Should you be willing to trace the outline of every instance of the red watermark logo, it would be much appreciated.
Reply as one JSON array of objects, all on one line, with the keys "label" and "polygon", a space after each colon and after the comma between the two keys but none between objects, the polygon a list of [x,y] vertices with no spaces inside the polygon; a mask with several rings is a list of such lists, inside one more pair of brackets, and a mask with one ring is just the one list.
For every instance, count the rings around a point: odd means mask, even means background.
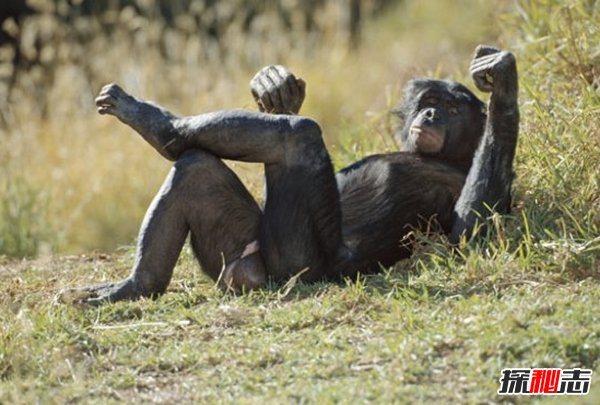
[{"label": "red watermark logo", "polygon": [[575,368],[571,369],[545,368],[535,368],[533,369],[503,369],[501,378],[499,380],[500,384],[499,395],[583,395],[588,394],[591,382],[592,370]]}]

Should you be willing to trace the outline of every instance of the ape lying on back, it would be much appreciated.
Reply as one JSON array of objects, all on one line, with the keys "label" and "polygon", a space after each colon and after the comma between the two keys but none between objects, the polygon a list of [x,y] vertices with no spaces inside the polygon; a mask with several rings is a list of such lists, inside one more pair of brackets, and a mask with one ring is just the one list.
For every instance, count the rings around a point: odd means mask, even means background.
[{"label": "ape lying on back", "polygon": [[[176,162],[161,189],[149,208],[140,231],[136,261],[131,275],[124,281],[82,289],[85,302],[94,303],[159,295],[167,289],[176,260],[187,236],[191,233],[191,245],[204,271],[223,285],[238,291],[260,287],[267,279],[284,280],[302,271],[304,281],[354,276],[359,272],[373,272],[408,255],[410,249],[402,241],[409,231],[430,226],[433,220],[455,242],[463,235],[470,236],[479,214],[487,216],[488,206],[503,214],[509,210],[513,160],[518,132],[517,78],[516,63],[512,54],[492,47],[479,46],[471,65],[471,73],[478,89],[492,93],[487,107],[462,85],[451,81],[415,80],[408,84],[400,111],[405,123],[398,135],[404,151],[370,156],[335,174],[318,125],[312,120],[297,115],[304,98],[304,83],[280,66],[266,67],[251,82],[252,91],[262,112],[224,111],[189,117],[177,117],[158,106],[134,98],[115,85],[105,86],[96,100],[99,113],[113,115],[134,129],[165,157]],[[229,159],[264,163],[266,182],[266,201],[262,211],[236,176],[220,159]]]}]

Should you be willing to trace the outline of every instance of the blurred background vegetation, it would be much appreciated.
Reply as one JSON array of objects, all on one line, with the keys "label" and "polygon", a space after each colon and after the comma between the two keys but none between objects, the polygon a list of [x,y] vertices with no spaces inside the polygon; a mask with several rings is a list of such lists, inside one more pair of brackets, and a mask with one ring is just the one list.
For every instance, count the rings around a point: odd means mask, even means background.
[{"label": "blurred background vegetation", "polygon": [[[97,115],[92,101],[103,84],[115,81],[138,97],[155,100],[178,114],[184,115],[225,108],[254,108],[247,82],[262,65],[281,62],[308,82],[307,100],[303,113],[320,121],[337,167],[372,152],[396,150],[390,135],[394,122],[388,111],[397,103],[403,83],[413,76],[451,77],[472,87],[466,71],[475,45],[489,42],[516,52],[521,73],[522,137],[518,155],[517,212],[541,239],[549,234],[590,241],[598,247],[599,207],[598,187],[600,46],[598,1],[583,0],[567,3],[559,1],[443,0],[432,2],[413,0],[225,0],[110,0],[3,0],[0,9],[0,255],[23,257],[61,252],[108,251],[132,243],[146,208],[171,165],[117,120]],[[258,197],[261,186],[261,166],[230,163]]]}]

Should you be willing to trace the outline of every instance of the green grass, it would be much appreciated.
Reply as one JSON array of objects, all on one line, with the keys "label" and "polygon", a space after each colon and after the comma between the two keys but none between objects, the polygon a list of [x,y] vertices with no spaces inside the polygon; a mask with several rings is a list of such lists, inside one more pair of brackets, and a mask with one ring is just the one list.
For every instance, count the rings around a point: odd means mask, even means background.
[{"label": "green grass", "polygon": [[125,401],[192,402],[308,402],[315,403],[383,401],[418,402],[473,402],[496,401],[500,369],[507,367],[597,367],[600,356],[600,294],[596,280],[565,281],[547,274],[518,268],[509,257],[495,260],[470,257],[459,266],[449,257],[445,266],[436,267],[424,253],[419,261],[402,263],[398,269],[345,284],[296,285],[291,289],[273,287],[241,297],[226,296],[215,290],[211,282],[199,274],[189,252],[180,262],[169,292],[159,300],[114,304],[95,309],[50,304],[51,294],[67,280],[84,283],[123,276],[130,262],[130,254],[114,257],[69,257],[42,262],[27,262],[3,269],[5,290],[2,303],[0,353],[1,397],[5,403],[44,403]]},{"label": "green grass", "polygon": [[[118,279],[128,274],[133,258],[132,248],[73,256],[45,255],[29,260],[0,259],[0,403],[366,403],[481,403],[542,401],[538,398],[497,396],[501,369],[511,367],[580,367],[594,369],[592,392],[588,397],[570,397],[567,402],[600,403],[600,184],[599,180],[600,142],[600,11],[597,2],[538,1],[504,4],[502,16],[493,15],[500,5],[489,2],[410,2],[365,26],[366,43],[354,53],[322,52],[319,63],[292,53],[282,62],[297,67],[310,85],[306,113],[323,122],[337,166],[374,151],[394,149],[389,139],[390,117],[384,112],[397,100],[400,82],[413,75],[453,76],[470,84],[466,72],[470,53],[477,42],[494,42],[516,53],[520,75],[521,132],[517,155],[513,213],[505,218],[494,218],[490,234],[453,252],[442,237],[431,238],[420,235],[415,255],[381,274],[335,284],[272,286],[240,297],[220,293],[200,271],[186,247],[167,294],[156,300],[112,304],[95,309],[55,303],[52,298],[60,288]],[[110,245],[95,242],[99,235],[131,238],[134,231],[120,228],[121,223],[136,228],[143,210],[166,166],[126,130],[104,119],[73,118],[71,129],[62,133],[60,120],[21,122],[19,131],[9,133],[10,150],[0,149],[10,173],[24,174],[20,165],[27,161],[26,142],[40,139],[46,150],[29,149],[48,166],[32,167],[22,182],[11,182],[9,198],[0,197],[0,214],[25,225],[0,233],[6,241],[28,240],[27,234],[47,242],[49,229],[63,241],[47,248],[77,251]],[[201,111],[210,101],[222,106],[234,95],[217,92],[195,101],[190,89],[181,89],[183,99],[172,103],[185,112]],[[49,168],[61,189],[45,188],[42,173]],[[238,168],[247,182],[260,177],[252,166]],[[237,72],[229,85],[243,87],[250,72]],[[68,140],[72,156],[60,148],[58,133]],[[120,142],[125,154],[114,154],[114,142]],[[150,68],[141,78],[149,81],[157,73]],[[130,176],[115,179],[115,166]],[[543,402],[564,403],[564,398],[544,398]],[[439,25],[447,18],[460,29]],[[97,132],[77,138],[88,127]],[[162,85],[145,92],[161,93]],[[361,98],[348,85],[357,85]]]}]

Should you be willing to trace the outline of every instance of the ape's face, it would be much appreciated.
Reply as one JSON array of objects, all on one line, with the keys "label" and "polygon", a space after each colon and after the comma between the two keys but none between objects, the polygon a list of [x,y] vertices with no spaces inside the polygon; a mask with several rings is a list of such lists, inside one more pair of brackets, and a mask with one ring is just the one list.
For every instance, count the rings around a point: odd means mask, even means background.
[{"label": "ape's face", "polygon": [[406,87],[404,101],[399,113],[404,120],[404,125],[398,134],[403,150],[441,158],[446,161],[469,165],[482,134],[486,120],[485,105],[465,87],[455,82],[420,79],[411,81]]}]

